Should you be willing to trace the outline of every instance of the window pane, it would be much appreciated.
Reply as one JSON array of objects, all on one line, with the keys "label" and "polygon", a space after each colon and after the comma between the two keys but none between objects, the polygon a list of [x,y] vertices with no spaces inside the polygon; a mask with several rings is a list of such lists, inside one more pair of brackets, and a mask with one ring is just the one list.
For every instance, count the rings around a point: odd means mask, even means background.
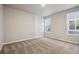
[{"label": "window pane", "polygon": [[79,30],[79,20],[76,20],[76,29]]},{"label": "window pane", "polygon": [[67,14],[68,26],[68,30],[69,28],[68,33],[70,34],[79,35],[79,30],[78,32],[79,28],[79,11],[75,11],[77,12],[74,12]]},{"label": "window pane", "polygon": [[73,12],[68,14],[68,18],[69,20],[73,20],[77,17],[79,17],[79,11],[75,11],[77,12]]},{"label": "window pane", "polygon": [[69,29],[71,30],[75,30],[75,21],[69,21]]},{"label": "window pane", "polygon": [[51,29],[50,25],[46,26],[46,31],[50,31]]},{"label": "window pane", "polygon": [[51,31],[51,18],[46,18],[45,21],[45,30],[46,32]]}]

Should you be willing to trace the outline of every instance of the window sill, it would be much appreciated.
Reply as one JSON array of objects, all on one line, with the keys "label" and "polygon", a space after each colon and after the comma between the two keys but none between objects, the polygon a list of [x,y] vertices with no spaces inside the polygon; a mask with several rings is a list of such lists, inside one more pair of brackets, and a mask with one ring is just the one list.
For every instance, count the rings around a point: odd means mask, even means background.
[{"label": "window sill", "polygon": [[79,34],[66,34],[69,36],[79,36]]}]

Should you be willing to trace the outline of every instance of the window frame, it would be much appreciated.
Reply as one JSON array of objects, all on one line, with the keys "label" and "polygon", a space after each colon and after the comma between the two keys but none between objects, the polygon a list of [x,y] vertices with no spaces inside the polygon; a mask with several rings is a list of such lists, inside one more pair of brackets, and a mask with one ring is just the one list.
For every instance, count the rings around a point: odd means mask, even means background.
[{"label": "window frame", "polygon": [[[67,25],[66,23],[67,28],[66,26],[67,30],[66,28],[67,31],[67,35],[75,36],[79,36],[79,34],[72,34],[68,33],[68,31],[78,31],[79,33],[79,30],[76,29],[76,20],[78,20],[75,16],[75,19],[74,20],[70,20],[68,18],[69,14],[73,13],[75,12],[73,12],[66,14],[67,22],[66,20]],[[74,21],[75,23],[75,30],[68,29],[70,28],[70,26],[69,21]],[[74,11],[76,12],[78,11]]]}]

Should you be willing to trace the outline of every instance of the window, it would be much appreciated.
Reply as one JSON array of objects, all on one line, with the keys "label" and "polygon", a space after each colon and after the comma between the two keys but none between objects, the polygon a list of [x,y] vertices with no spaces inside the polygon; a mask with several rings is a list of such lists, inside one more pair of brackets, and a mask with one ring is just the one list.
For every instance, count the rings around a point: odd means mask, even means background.
[{"label": "window", "polygon": [[46,18],[45,19],[45,32],[47,32],[51,31],[51,19],[52,18],[48,17]]},{"label": "window", "polygon": [[67,14],[67,20],[68,28],[67,26],[68,29],[67,33],[73,35],[79,35],[79,11],[78,11],[76,12],[75,12]]}]

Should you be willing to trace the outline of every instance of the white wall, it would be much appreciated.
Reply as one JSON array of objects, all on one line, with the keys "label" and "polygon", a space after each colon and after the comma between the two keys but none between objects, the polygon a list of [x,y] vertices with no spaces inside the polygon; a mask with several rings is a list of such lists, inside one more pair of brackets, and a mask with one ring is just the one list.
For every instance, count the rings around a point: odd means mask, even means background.
[{"label": "white wall", "polygon": [[42,17],[36,16],[35,17],[35,26],[36,36],[39,37],[37,36],[42,37],[44,34],[44,19]]},{"label": "white wall", "polygon": [[3,7],[4,6],[0,5],[0,51],[2,47],[3,37]]},{"label": "white wall", "polygon": [[[41,16],[36,16],[37,15],[31,14],[31,13],[27,13],[28,12],[22,11],[23,10],[15,9],[15,8],[7,7],[6,6],[4,7],[4,22],[5,22],[5,25],[4,26],[5,26],[5,30],[4,31],[5,31],[5,35],[4,35],[4,38],[5,40],[4,40],[4,43],[7,43],[7,42],[14,42],[14,41],[19,41],[20,40],[26,39],[26,40],[31,38],[39,37],[40,35],[39,35],[39,32],[40,34],[43,33],[41,32],[42,25],[41,24],[42,24],[42,17]],[[36,25],[40,25],[37,28]],[[37,30],[38,30],[38,33],[37,33]],[[35,23],[38,22],[37,24]],[[38,17],[36,18],[36,17]],[[41,22],[41,23],[40,23]],[[37,29],[37,30],[36,30]],[[39,30],[38,29],[39,29]]]}]

